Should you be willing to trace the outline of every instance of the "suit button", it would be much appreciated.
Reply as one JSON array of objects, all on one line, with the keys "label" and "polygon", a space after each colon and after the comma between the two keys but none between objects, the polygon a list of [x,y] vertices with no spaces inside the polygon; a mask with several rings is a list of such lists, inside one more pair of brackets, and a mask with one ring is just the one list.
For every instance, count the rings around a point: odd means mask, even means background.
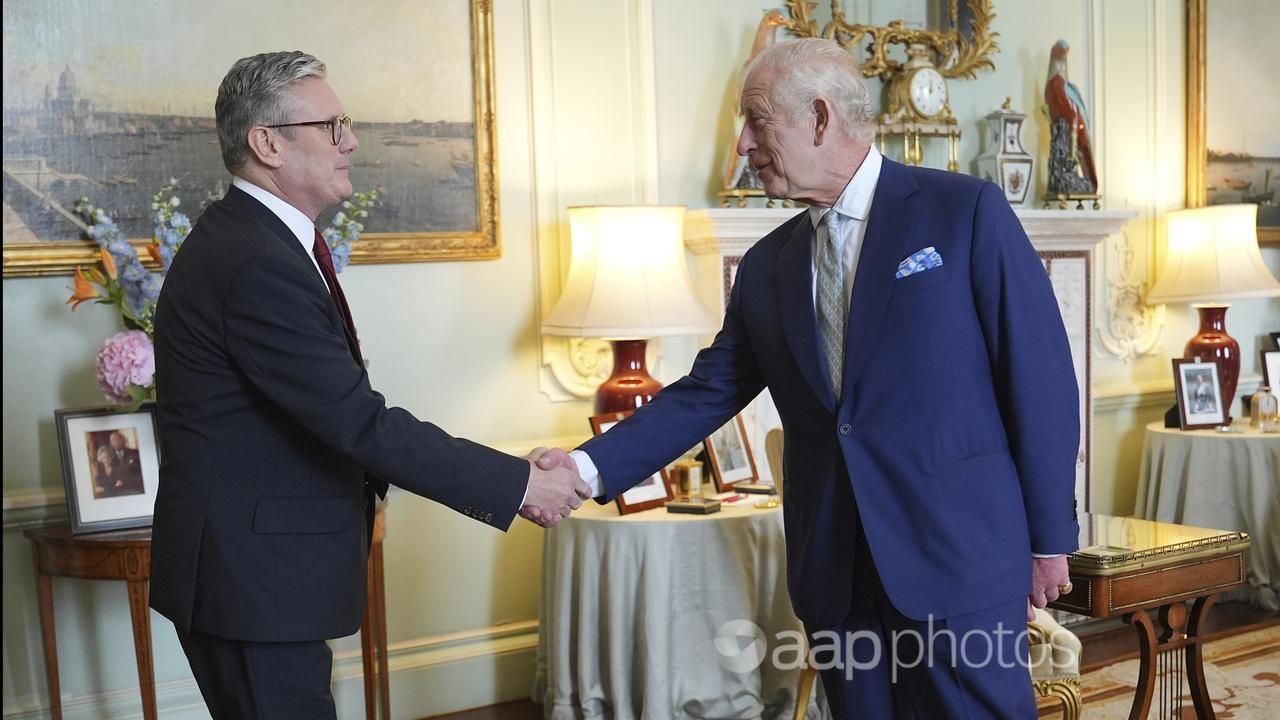
[{"label": "suit button", "polygon": [[839,434],[846,436],[850,434],[852,429],[851,424],[845,423],[840,425],[839,430]]}]

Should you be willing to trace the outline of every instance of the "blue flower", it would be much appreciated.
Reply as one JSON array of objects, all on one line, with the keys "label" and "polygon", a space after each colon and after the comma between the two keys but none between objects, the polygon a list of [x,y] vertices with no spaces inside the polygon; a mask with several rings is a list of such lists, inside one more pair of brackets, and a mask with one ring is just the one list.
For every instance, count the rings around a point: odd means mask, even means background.
[{"label": "blue flower", "polygon": [[351,250],[349,244],[344,243],[332,248],[331,251],[335,272],[342,272],[349,262]]}]

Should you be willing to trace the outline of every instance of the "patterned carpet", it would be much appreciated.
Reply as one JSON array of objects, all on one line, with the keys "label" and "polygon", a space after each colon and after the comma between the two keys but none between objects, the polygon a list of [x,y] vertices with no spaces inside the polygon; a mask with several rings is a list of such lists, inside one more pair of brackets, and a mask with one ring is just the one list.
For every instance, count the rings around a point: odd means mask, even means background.
[{"label": "patterned carpet", "polygon": [[[1270,720],[1280,716],[1280,624],[1220,639],[1209,644],[1205,653],[1206,677],[1216,716],[1221,720]],[[1122,720],[1127,717],[1135,690],[1139,662],[1135,659],[1116,663],[1086,674],[1081,679],[1081,693],[1084,701],[1083,718],[1087,720]],[[1184,684],[1182,696],[1182,713],[1171,717],[1192,719],[1196,716]],[[1157,717],[1160,687],[1157,682],[1151,717]]]}]

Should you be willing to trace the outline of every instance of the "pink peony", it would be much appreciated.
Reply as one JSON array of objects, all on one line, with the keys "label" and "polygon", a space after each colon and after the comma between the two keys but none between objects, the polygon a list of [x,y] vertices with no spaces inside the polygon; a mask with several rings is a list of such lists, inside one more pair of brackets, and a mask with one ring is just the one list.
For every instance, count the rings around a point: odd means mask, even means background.
[{"label": "pink peony", "polygon": [[97,378],[99,386],[109,400],[118,403],[130,403],[129,386],[136,385],[145,388],[153,383],[155,369],[154,348],[151,340],[144,331],[132,330],[113,335],[104,342],[97,355]]}]

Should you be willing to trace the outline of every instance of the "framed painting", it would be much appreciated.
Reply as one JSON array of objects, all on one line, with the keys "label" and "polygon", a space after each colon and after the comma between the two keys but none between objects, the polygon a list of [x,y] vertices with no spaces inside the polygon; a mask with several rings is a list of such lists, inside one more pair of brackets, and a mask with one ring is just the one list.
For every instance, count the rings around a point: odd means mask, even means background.
[{"label": "framed painting", "polygon": [[1274,50],[1274,27],[1280,24],[1280,6],[1272,0],[1235,0],[1230,3],[1211,3],[1206,0],[1186,0],[1186,85],[1187,141],[1186,206],[1195,208],[1208,204],[1257,203],[1259,245],[1280,247],[1280,129],[1274,121],[1280,114],[1280,95],[1273,90],[1280,81],[1280,56]]},{"label": "framed painting", "polygon": [[1186,359],[1173,359],[1175,391],[1179,413],[1180,426],[1182,430],[1207,429],[1221,426],[1226,423],[1225,407],[1220,384],[1220,366],[1217,360],[1206,361]]},{"label": "framed painting", "polygon": [[735,490],[738,483],[757,483],[759,477],[743,420],[739,414],[707,438],[704,444],[708,461],[717,492],[726,492]]},{"label": "framed painting", "polygon": [[[660,470],[616,497],[616,502],[620,516],[660,507],[676,497],[665,469]],[[602,434],[635,411],[627,411],[604,413],[591,416],[589,420],[594,435]]]},{"label": "framed painting", "polygon": [[159,458],[158,435],[153,405],[145,404],[133,411],[123,412],[117,407],[59,410],[55,412],[71,530],[75,534],[121,529],[151,525],[158,484]]},{"label": "framed painting", "polygon": [[[97,249],[73,207],[81,196],[108,213],[141,249],[152,235],[151,197],[173,178],[182,211],[194,220],[208,203],[221,197],[230,182],[216,139],[213,106],[220,80],[237,58],[280,49],[305,49],[327,64],[327,78],[344,104],[360,143],[352,158],[351,179],[356,191],[380,190],[351,254],[352,263],[392,263],[500,257],[493,65],[492,3],[485,0],[447,0],[408,4],[377,0],[362,6],[359,23],[343,22],[298,0],[266,4],[245,0],[209,5],[148,0],[99,6],[67,0],[10,0],[4,3],[3,77],[3,265],[5,277],[65,274],[97,260]],[[332,208],[316,222],[324,228],[339,208]],[[146,27],[164,27],[161,33],[137,32]]]}]

